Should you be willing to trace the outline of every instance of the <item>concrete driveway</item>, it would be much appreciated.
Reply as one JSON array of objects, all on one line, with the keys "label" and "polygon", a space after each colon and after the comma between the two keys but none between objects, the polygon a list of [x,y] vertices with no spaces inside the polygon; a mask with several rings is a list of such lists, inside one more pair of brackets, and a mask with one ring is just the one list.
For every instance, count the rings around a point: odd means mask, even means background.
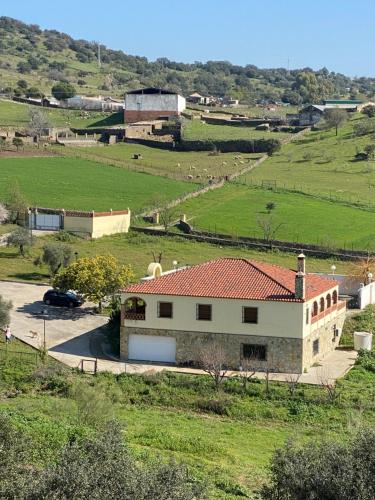
[{"label": "concrete driveway", "polygon": [[[46,335],[46,345],[51,355],[72,367],[77,367],[83,358],[108,358],[104,351],[109,351],[109,347],[106,343],[106,339],[102,328],[107,322],[107,318],[93,313],[92,305],[71,309],[53,306],[46,306],[42,301],[44,293],[51,287],[47,286],[21,283],[0,281],[0,294],[4,299],[12,301],[13,307],[11,314],[11,329],[14,336],[37,348],[43,345],[44,337],[44,324]],[[41,314],[43,310],[47,311],[46,315]],[[36,336],[30,332],[37,332]]]}]

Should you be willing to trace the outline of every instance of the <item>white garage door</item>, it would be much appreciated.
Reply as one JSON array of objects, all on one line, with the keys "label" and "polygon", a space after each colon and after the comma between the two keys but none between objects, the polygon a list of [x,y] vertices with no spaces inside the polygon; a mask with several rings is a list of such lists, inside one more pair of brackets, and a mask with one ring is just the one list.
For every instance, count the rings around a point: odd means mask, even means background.
[{"label": "white garage door", "polygon": [[130,334],[129,337],[129,359],[136,360],[164,362],[169,362],[174,363],[176,359],[176,340],[171,337],[154,336]]}]

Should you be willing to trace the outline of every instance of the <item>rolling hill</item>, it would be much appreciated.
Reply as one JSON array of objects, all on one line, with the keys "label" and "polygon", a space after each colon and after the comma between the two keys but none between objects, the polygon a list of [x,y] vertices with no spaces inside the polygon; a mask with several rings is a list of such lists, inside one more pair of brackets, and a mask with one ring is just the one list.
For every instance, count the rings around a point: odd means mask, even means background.
[{"label": "rolling hill", "polygon": [[[107,94],[120,97],[126,90],[143,86],[154,86],[167,87],[187,95],[194,91],[212,95],[230,95],[239,99],[244,103],[249,104],[275,99],[282,99],[293,104],[298,104],[331,96],[347,95],[349,88],[351,95],[372,97],[375,91],[375,82],[368,78],[358,78],[352,79],[341,74],[330,72],[325,68],[314,72],[311,68],[290,71],[284,68],[260,69],[253,65],[238,66],[226,61],[209,61],[205,63],[186,64],[162,58],[152,62],[143,57],[130,55],[118,50],[112,50],[101,44],[101,67],[97,61],[97,44],[83,40],[76,40],[66,34],[53,30],[42,30],[36,25],[28,25],[20,21],[6,17],[0,17],[0,91],[8,93],[24,91],[29,87],[34,87],[46,94],[50,93],[51,86],[58,81],[68,80],[75,85],[79,94]],[[20,89],[19,80],[24,80]]]}]

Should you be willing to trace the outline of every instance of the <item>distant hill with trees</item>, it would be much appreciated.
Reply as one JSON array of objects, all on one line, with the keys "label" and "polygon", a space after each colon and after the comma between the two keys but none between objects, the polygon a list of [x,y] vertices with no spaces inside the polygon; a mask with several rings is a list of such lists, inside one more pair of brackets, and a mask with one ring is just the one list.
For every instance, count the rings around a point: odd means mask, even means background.
[{"label": "distant hill with trees", "polygon": [[284,68],[262,69],[250,64],[244,66],[234,65],[227,61],[211,61],[188,64],[163,58],[151,61],[144,57],[130,55],[120,50],[112,50],[101,44],[101,65],[97,59],[98,47],[96,43],[83,40],[76,40],[67,34],[52,30],[42,30],[38,25],[28,25],[20,21],[7,17],[0,17],[0,92],[19,95],[50,95],[52,87],[59,83],[69,83],[77,89],[77,93],[91,95],[100,93],[104,95],[121,96],[128,90],[144,86],[156,86],[165,87],[179,92],[186,96],[195,91],[205,95],[228,96],[239,99],[242,103],[251,105],[258,103],[279,100],[297,105],[308,102],[318,103],[325,98],[331,97],[372,98],[375,94],[375,79],[362,77],[353,79],[339,73],[331,72],[325,68],[315,71],[310,68],[303,68],[290,71]]}]

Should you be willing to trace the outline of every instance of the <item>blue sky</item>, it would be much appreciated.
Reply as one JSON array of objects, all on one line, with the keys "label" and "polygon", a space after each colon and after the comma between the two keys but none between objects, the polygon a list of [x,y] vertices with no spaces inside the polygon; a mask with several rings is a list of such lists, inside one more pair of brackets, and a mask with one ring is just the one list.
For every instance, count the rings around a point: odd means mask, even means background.
[{"label": "blue sky", "polygon": [[286,67],[289,59],[291,68],[310,67],[315,69],[323,67],[352,76],[375,76],[373,52],[375,47],[375,0],[191,0],[184,1],[172,0],[123,0],[107,3],[101,0],[66,0],[57,2],[44,0],[18,0],[13,3],[0,0],[0,15],[10,16],[28,23],[38,24],[42,27],[63,31],[76,38],[99,40],[110,48],[121,49],[130,54],[145,56],[152,60],[161,57],[187,62],[213,60],[228,60],[236,64],[254,64],[260,67]]}]

